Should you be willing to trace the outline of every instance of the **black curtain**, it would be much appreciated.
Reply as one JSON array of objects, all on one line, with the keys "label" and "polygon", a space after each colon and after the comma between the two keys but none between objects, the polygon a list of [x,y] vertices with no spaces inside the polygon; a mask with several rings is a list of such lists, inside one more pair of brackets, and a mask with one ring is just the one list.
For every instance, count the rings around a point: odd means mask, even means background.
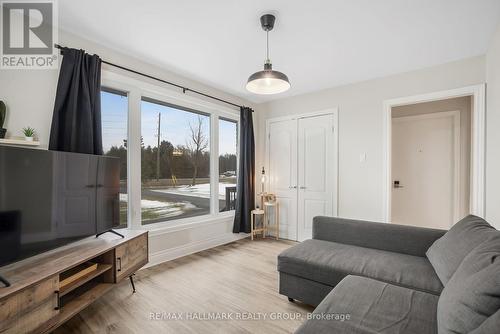
[{"label": "black curtain", "polygon": [[101,59],[96,55],[89,55],[83,50],[64,48],[62,50],[63,59],[60,70],[55,102],[49,144],[49,149],[52,150],[83,153],[99,155],[103,155],[102,140],[100,92],[101,88]]},{"label": "black curtain", "polygon": [[253,110],[243,106],[240,111],[240,137],[239,144],[240,148],[239,152],[240,156],[237,186],[237,193],[233,231],[235,233],[243,232],[250,233],[250,214],[255,205],[255,191],[254,187],[255,167],[255,149],[253,123],[252,116]]}]

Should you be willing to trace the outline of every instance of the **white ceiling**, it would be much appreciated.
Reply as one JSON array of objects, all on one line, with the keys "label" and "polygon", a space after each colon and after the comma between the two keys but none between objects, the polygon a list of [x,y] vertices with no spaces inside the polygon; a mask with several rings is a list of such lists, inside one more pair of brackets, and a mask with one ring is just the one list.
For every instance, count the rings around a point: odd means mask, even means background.
[{"label": "white ceiling", "polygon": [[[261,102],[444,63],[485,53],[500,18],[500,0],[294,0],[181,0],[151,0],[135,1],[113,0],[59,0],[59,23],[61,28],[86,38],[122,51],[177,73],[255,102]],[[271,57],[275,69],[287,73],[293,87],[287,93],[271,96],[257,96],[246,91],[244,87],[249,74],[262,69],[265,56],[265,33],[260,29],[259,16],[267,11],[277,15],[276,28],[270,33]]]}]

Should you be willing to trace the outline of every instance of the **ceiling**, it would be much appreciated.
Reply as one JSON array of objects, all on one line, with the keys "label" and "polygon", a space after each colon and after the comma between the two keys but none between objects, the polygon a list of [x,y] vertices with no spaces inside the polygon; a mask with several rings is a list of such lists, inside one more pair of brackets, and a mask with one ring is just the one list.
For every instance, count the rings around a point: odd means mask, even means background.
[{"label": "ceiling", "polygon": [[[152,0],[134,1],[112,0],[65,0],[58,2],[60,28],[174,72],[257,103],[440,64],[485,53],[500,18],[500,0],[323,0],[292,1],[288,0],[255,0],[249,1],[227,0]],[[277,16],[275,29],[270,33],[270,50],[274,68],[287,74],[293,87],[287,93],[270,96],[260,96],[249,93],[244,88],[249,74],[262,69],[265,56],[265,33],[260,29],[259,16],[268,11]]]}]

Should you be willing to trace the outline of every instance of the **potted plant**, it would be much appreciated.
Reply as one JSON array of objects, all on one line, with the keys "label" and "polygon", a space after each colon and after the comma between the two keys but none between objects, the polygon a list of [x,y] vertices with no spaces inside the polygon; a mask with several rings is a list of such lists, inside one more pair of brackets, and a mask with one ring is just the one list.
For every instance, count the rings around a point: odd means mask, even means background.
[{"label": "potted plant", "polygon": [[7,130],[4,128],[3,127],[6,117],[6,106],[4,102],[2,101],[0,101],[0,138],[5,138],[5,135]]},{"label": "potted plant", "polygon": [[33,141],[35,133],[35,129],[34,129],[30,127],[24,127],[22,131],[25,137],[25,140],[28,141]]}]

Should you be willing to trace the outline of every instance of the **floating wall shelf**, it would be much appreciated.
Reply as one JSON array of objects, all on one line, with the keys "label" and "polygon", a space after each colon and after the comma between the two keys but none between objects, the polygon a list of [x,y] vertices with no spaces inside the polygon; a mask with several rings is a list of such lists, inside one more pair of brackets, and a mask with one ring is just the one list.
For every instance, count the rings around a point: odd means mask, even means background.
[{"label": "floating wall shelf", "polygon": [[38,146],[40,146],[40,142],[38,141],[28,141],[26,140],[22,137],[14,137],[10,138],[0,139],[0,144],[10,145],[29,146],[33,147]]}]

